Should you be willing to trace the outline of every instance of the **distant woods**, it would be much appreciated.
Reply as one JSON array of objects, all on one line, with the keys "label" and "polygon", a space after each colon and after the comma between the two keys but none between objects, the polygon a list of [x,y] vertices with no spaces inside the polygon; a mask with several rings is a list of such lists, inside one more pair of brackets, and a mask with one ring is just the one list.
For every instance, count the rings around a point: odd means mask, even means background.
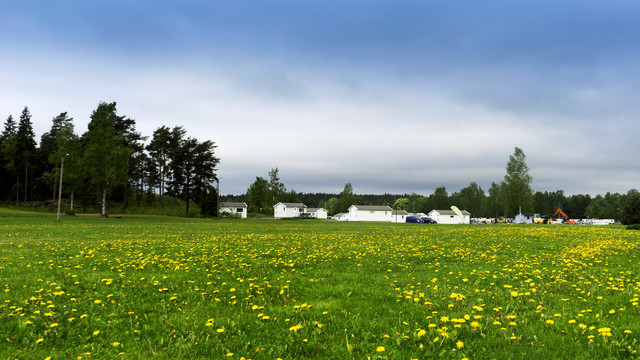
[{"label": "distant woods", "polygon": [[[150,138],[136,131],[134,119],[117,114],[116,103],[101,102],[92,113],[86,131],[78,136],[73,121],[65,111],[53,118],[50,130],[42,134],[38,147],[33,128],[29,109],[25,106],[17,122],[10,114],[6,120],[0,138],[0,198],[6,204],[26,207],[48,205],[54,206],[59,185],[61,166],[63,171],[62,193],[65,199],[65,211],[72,212],[77,209],[96,211],[106,218],[110,204],[117,204],[122,208],[148,205],[162,207],[170,200],[172,205],[181,202],[185,207],[185,216],[190,214],[189,204],[194,201],[198,203],[210,200],[213,192],[217,200],[214,183],[217,178],[216,169],[219,159],[215,155],[215,143],[207,140],[202,142],[195,138],[187,136],[186,130],[179,126],[171,128],[164,126],[157,129]],[[215,215],[217,207],[208,206],[211,215]]]}]

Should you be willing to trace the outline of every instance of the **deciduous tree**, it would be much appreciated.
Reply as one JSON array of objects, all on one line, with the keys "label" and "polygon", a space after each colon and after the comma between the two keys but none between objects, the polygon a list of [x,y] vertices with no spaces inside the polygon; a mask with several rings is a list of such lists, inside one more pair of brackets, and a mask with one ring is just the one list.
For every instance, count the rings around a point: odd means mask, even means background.
[{"label": "deciduous tree", "polygon": [[529,174],[529,168],[526,163],[526,156],[521,148],[516,147],[513,155],[510,156],[506,168],[506,174],[500,189],[505,193],[507,201],[506,206],[507,215],[515,215],[521,209],[524,211],[533,211],[533,194],[531,188],[532,177]]}]

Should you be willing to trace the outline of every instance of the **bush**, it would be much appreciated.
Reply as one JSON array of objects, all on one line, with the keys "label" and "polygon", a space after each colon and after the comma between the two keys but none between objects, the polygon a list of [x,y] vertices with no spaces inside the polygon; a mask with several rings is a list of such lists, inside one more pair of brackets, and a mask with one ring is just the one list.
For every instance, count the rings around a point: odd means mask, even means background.
[{"label": "bush", "polygon": [[632,224],[627,226],[627,230],[640,230],[640,224]]}]

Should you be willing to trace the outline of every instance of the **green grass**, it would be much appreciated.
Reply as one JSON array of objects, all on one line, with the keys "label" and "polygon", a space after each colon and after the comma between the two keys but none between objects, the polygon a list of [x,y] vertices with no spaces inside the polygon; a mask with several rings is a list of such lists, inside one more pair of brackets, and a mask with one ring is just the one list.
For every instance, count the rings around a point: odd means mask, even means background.
[{"label": "green grass", "polygon": [[46,359],[93,358],[165,358],[302,359],[306,358],[355,359],[371,358],[520,359],[637,358],[640,345],[640,317],[637,300],[640,295],[639,233],[619,227],[557,226],[507,226],[501,225],[455,226],[307,221],[190,219],[147,215],[123,215],[121,219],[101,219],[96,216],[64,216],[62,223],[55,223],[55,215],[0,210],[0,358]]}]

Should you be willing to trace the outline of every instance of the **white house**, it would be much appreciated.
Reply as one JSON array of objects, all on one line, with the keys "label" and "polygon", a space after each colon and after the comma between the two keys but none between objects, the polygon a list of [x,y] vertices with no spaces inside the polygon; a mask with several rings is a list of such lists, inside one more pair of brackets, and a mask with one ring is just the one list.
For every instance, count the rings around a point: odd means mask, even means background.
[{"label": "white house", "polygon": [[439,224],[470,224],[470,213],[465,210],[460,210],[464,217],[464,221],[452,210],[431,210],[428,215],[433,219]]},{"label": "white house", "polygon": [[390,222],[393,220],[392,209],[388,206],[373,206],[357,205],[353,205],[348,209],[349,213],[349,221],[373,221]]},{"label": "white house", "polygon": [[391,222],[398,223],[405,223],[406,221],[406,217],[410,215],[407,211],[403,210],[393,210],[392,213],[392,217]]},{"label": "white house", "polygon": [[533,222],[533,213],[529,212],[523,212],[516,214],[514,222],[517,224],[532,224]]},{"label": "white house", "polygon": [[278,202],[274,207],[274,218],[297,218],[301,216],[300,214],[307,212],[307,206],[301,203],[286,203]]},{"label": "white house", "polygon": [[305,211],[310,214],[312,218],[321,219],[327,219],[328,214],[326,209],[322,208],[309,208]]},{"label": "white house", "polygon": [[348,221],[349,219],[349,214],[347,213],[340,213],[333,215],[333,219],[337,221]]},{"label": "white house", "polygon": [[219,213],[222,214],[226,213],[232,216],[238,216],[241,218],[247,218],[247,214],[248,208],[247,204],[243,202],[222,202],[219,209]]}]

